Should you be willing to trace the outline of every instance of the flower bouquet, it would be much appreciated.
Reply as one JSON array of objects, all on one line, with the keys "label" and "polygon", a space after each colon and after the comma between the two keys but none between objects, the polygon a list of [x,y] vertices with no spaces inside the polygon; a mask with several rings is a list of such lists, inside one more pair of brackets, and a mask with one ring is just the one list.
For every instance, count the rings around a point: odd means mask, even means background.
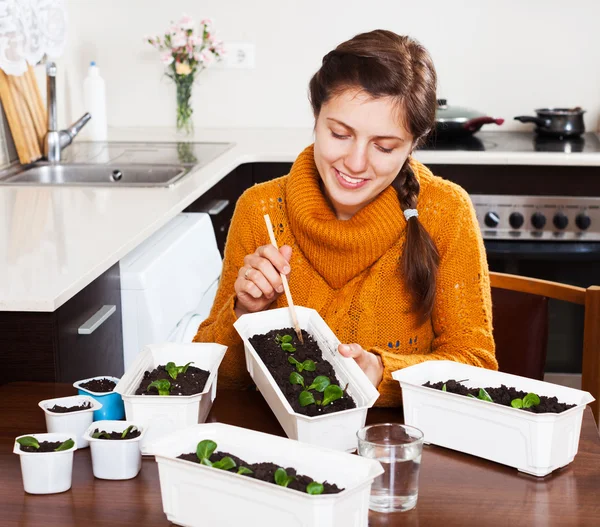
[{"label": "flower bouquet", "polygon": [[194,29],[195,23],[191,17],[185,15],[176,23],[172,23],[168,30],[161,36],[145,37],[148,43],[161,52],[161,59],[166,68],[165,74],[172,79],[176,86],[177,98],[177,129],[187,134],[191,133],[193,129],[191,98],[194,81],[197,75],[205,69],[220,60],[224,54],[223,43],[216,39],[212,21],[204,18],[200,23],[200,30],[197,34]]}]

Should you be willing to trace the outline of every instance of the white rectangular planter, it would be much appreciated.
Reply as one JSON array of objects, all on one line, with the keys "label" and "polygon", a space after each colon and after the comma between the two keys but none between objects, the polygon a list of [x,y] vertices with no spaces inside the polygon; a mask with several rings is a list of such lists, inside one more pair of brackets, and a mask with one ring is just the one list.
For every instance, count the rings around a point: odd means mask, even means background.
[{"label": "white rectangular planter", "polygon": [[16,438],[14,445],[13,452],[20,457],[23,484],[25,492],[32,494],[48,494],[64,492],[71,488],[72,480],[73,452],[78,449],[76,444],[70,449],[58,452],[39,453],[22,451],[17,440],[23,437],[30,436],[41,442],[45,441],[54,442],[58,441],[63,442],[69,439],[75,440],[72,434],[56,433],[47,433],[43,434],[25,434]]},{"label": "white rectangular planter", "polygon": [[[384,471],[378,461],[224,424],[213,423],[194,426],[170,435],[152,444],[151,449],[158,463],[163,508],[169,520],[175,524],[189,526],[229,527],[235,525],[260,525],[264,527],[366,527],[368,523],[368,509],[371,484]],[[249,463],[273,462],[285,468],[291,467],[319,482],[327,481],[345,489],[337,494],[313,496],[266,482],[249,478],[176,458],[183,453],[194,452],[198,443],[206,438],[217,442],[217,451],[225,451],[240,457]]]},{"label": "white rectangular planter", "polygon": [[[405,423],[422,429],[425,442],[456,450],[513,467],[523,472],[537,476],[544,476],[572,462],[577,453],[583,413],[586,405],[595,399],[587,392],[527,378],[450,361],[430,361],[393,372],[392,377],[399,381],[402,389]],[[469,379],[460,383],[468,387],[498,387],[502,384],[521,390],[551,397],[556,396],[560,402],[577,405],[566,412],[537,414],[422,386],[426,382],[444,382],[450,379],[458,380]]]},{"label": "white rectangular planter", "polygon": [[[38,404],[45,414],[46,428],[49,433],[63,433],[72,435],[78,449],[88,447],[89,443],[82,437],[93,420],[93,412],[102,408],[102,404],[92,397],[86,396],[70,396],[40,401]],[[56,405],[66,407],[79,406],[87,401],[91,404],[90,409],[64,413],[56,413],[48,410]]]},{"label": "white rectangular planter", "polygon": [[[147,454],[146,444],[170,432],[198,423],[204,422],[216,396],[218,368],[228,347],[214,343],[165,343],[146,346],[137,356],[115,387],[115,391],[122,395],[125,407],[126,419],[146,428],[146,432],[141,442],[141,454]],[[209,371],[210,375],[202,393],[189,396],[134,395],[140,384],[146,371],[150,371],[161,365],[165,365],[171,361],[180,366],[192,361],[194,366]]]},{"label": "white rectangular planter", "polygon": [[313,444],[346,451],[351,451],[357,448],[356,432],[364,426],[368,409],[373,406],[380,394],[353,359],[345,358],[338,353],[337,348],[340,342],[316,310],[297,306],[296,311],[300,327],[313,336],[323,353],[323,357],[331,363],[342,385],[348,384],[347,393],[355,400],[356,408],[314,417],[309,417],[295,412],[254,348],[249,340],[253,336],[275,330],[293,326],[288,308],[282,308],[244,315],[233,324],[244,342],[247,369],[257,387],[265,399],[289,438]]},{"label": "white rectangular planter", "polygon": [[[145,429],[134,422],[104,420],[92,423],[86,431],[84,437],[89,442],[94,476],[99,479],[118,480],[123,480],[135,478],[141,469],[142,461],[140,445],[145,433]],[[110,432],[123,432],[131,425],[135,425],[141,433],[138,437],[125,440],[110,440],[91,437],[95,430]]]}]

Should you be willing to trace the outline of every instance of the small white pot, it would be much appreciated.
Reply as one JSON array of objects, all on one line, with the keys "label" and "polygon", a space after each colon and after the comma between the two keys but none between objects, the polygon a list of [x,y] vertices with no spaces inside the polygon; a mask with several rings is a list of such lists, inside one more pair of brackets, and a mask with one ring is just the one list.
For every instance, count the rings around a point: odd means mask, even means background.
[{"label": "small white pot", "polygon": [[[137,423],[126,421],[119,421],[104,420],[94,422],[89,426],[84,435],[85,440],[89,442],[94,476],[99,479],[118,480],[132,479],[140,472],[142,462],[140,445],[145,433],[144,427],[137,427]],[[96,428],[100,431],[113,432],[122,432],[131,425],[135,425],[141,433],[138,437],[126,440],[113,440],[93,438],[92,434]]]},{"label": "small white pot", "polygon": [[[146,445],[168,433],[185,427],[204,422],[211,408],[216,395],[218,369],[227,349],[226,346],[214,343],[166,343],[146,346],[136,357],[114,389],[121,395],[125,406],[126,419],[145,428],[146,433],[141,443],[142,454],[148,454]],[[181,366],[193,361],[193,366],[209,371],[210,375],[202,392],[191,396],[135,395],[146,371],[151,371],[160,365],[166,365],[170,360]]]},{"label": "small white pot", "polygon": [[[229,527],[235,525],[260,525],[264,527],[367,527],[370,491],[373,480],[384,472],[378,461],[226,424],[208,423],[189,427],[169,435],[150,445],[151,453],[155,455],[158,465],[163,508],[168,520],[176,524],[191,527]],[[291,467],[319,482],[327,481],[345,489],[339,493],[314,496],[271,483],[250,478],[177,458],[182,453],[194,452],[198,443],[206,439],[215,440],[218,451],[224,451],[240,457],[249,463],[272,462],[284,467]]]},{"label": "small white pot", "polygon": [[39,453],[22,451],[17,440],[23,437],[30,436],[36,438],[38,442],[47,441],[53,442],[58,441],[63,442],[69,439],[75,439],[72,434],[56,433],[25,434],[16,438],[14,444],[13,453],[19,455],[24,489],[28,494],[48,494],[64,492],[71,488],[72,480],[73,453],[77,448],[76,443],[71,449],[58,452]]},{"label": "small white pot", "polygon": [[311,417],[295,412],[249,340],[255,334],[264,334],[272,330],[293,327],[288,308],[281,308],[243,315],[233,325],[243,340],[248,372],[289,438],[313,444],[345,451],[354,451],[357,447],[356,432],[364,426],[368,409],[373,406],[380,394],[353,359],[343,357],[336,351],[340,342],[319,314],[313,309],[297,306],[296,311],[300,327],[309,333],[317,341],[325,359],[330,362],[342,385],[348,384],[347,393],[355,400],[356,408],[331,413],[319,416]]},{"label": "small white pot", "polygon": [[[78,449],[85,448],[89,446],[88,442],[83,438],[83,435],[93,420],[93,412],[102,408],[102,404],[93,398],[88,396],[70,396],[40,401],[38,404],[45,414],[46,428],[49,433],[61,433],[72,434]],[[91,403],[91,408],[84,410],[80,410],[75,412],[61,413],[52,412],[48,409],[56,405],[67,407],[78,406],[86,402]]]}]

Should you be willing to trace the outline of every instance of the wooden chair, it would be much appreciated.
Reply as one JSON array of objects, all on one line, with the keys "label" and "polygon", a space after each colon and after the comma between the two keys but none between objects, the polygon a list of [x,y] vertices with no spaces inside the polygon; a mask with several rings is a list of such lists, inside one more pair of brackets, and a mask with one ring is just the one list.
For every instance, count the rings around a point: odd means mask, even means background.
[{"label": "wooden chair", "polygon": [[496,342],[496,353],[500,371],[539,379],[543,379],[548,335],[548,315],[547,306],[548,298],[583,305],[585,310],[583,344],[582,379],[582,389],[591,393],[597,399],[590,404],[597,424],[599,423],[600,405],[600,286],[592,286],[586,289],[560,283],[494,272],[490,272],[492,293],[494,328],[494,338]]}]

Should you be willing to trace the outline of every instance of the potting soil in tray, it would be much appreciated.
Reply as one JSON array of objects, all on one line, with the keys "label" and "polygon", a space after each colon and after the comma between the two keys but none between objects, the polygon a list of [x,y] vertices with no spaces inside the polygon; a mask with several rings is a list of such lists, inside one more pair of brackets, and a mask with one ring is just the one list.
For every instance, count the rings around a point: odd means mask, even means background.
[{"label": "potting soil in tray", "polygon": [[[331,364],[325,360],[317,343],[310,334],[302,330],[304,344],[299,343],[294,328],[286,328],[273,330],[265,334],[255,335],[249,339],[254,348],[282,391],[295,412],[311,417],[349,409],[357,407],[354,401],[345,390],[346,386],[342,385],[337,377]],[[324,407],[316,404],[311,404],[303,407],[299,401],[299,395],[304,389],[301,385],[291,384],[289,379],[291,373],[297,371],[296,367],[288,361],[289,355],[301,363],[307,360],[315,361],[316,369],[312,372],[304,370],[300,374],[304,379],[304,384],[307,388],[317,376],[327,376],[332,384],[336,384],[345,391],[343,396]],[[293,352],[284,351],[275,338],[279,336],[290,335],[292,339],[291,344],[297,350]],[[310,390],[316,400],[322,401],[324,395],[315,390]]]},{"label": "potting soil in tray", "polygon": [[104,435],[97,439],[116,440],[127,440],[135,438],[140,436],[141,432],[137,429],[129,430],[125,436],[126,437],[122,437],[122,432],[114,431],[109,432],[97,428],[91,433],[92,437],[99,432],[103,434],[108,434],[109,438]]},{"label": "potting soil in tray", "polygon": [[157,387],[147,388],[154,381],[164,379],[168,380],[170,384],[170,395],[188,396],[197,394],[202,392],[208,379],[210,372],[190,365],[185,373],[179,373],[174,380],[167,371],[165,365],[161,365],[151,371],[146,371],[140,385],[134,395],[159,395]]},{"label": "potting soil in tray", "polygon": [[112,392],[117,384],[112,380],[104,378],[105,379],[95,379],[79,385],[80,387],[88,390],[94,392],[102,393],[107,392]]},{"label": "potting soil in tray", "polygon": [[[511,407],[511,401],[515,399],[523,399],[529,392],[518,390],[513,387],[508,387],[502,384],[501,387],[486,387],[484,388],[495,403]],[[540,404],[527,408],[519,408],[522,410],[538,414],[541,413],[561,413],[577,405],[558,402],[556,397],[539,396]],[[465,396],[472,395],[477,398],[479,392],[479,388],[469,388],[454,380],[447,380],[449,381],[433,383],[427,382],[423,386],[440,390],[446,385],[446,391]]]},{"label": "potting soil in tray", "polygon": [[49,411],[55,413],[67,413],[74,412],[93,408],[90,402],[85,402],[78,406],[65,407],[56,404],[52,407],[46,409]]},{"label": "potting soil in tray", "polygon": [[47,441],[40,441],[39,444],[39,448],[35,448],[31,446],[26,446],[20,445],[20,450],[25,452],[40,453],[44,453],[53,452],[64,442],[60,441],[53,442]]},{"label": "potting soil in tray", "polygon": [[[216,451],[210,456],[209,460],[214,463],[227,456],[232,458],[236,465],[234,468],[227,470],[236,474],[240,466],[253,470],[251,474],[241,474],[241,475],[252,478],[275,484],[275,471],[279,468],[284,468],[288,476],[293,476],[296,478],[288,484],[287,488],[302,492],[306,492],[306,486],[315,480],[305,475],[298,475],[295,469],[290,467],[283,467],[270,462],[261,462],[253,464],[249,464],[240,458],[229,453]],[[323,484],[324,489],[322,494],[335,494],[344,491],[336,485],[324,481]],[[201,463],[196,453],[189,453],[187,454],[182,454],[177,458],[197,463]],[[221,470],[216,468],[213,470]]]}]

